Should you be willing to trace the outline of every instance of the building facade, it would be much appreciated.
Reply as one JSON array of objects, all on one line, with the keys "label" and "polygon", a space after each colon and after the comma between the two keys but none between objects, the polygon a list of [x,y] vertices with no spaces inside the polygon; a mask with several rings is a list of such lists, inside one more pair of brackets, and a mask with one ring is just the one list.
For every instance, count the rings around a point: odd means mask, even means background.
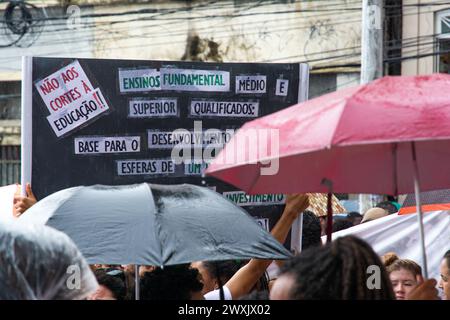
[{"label": "building facade", "polygon": [[404,42],[402,52],[402,74],[407,75],[416,75],[436,73],[450,73],[450,3],[441,1],[423,0],[404,0],[403,19],[403,40]]},{"label": "building facade", "polygon": [[86,58],[207,61],[222,62],[308,62],[311,69],[309,97],[313,97],[359,83],[361,23],[361,2],[352,0],[326,1],[314,0],[306,1],[300,0],[259,1],[229,0],[213,2],[207,1],[127,1],[119,0],[99,1],[29,1],[23,2],[23,8],[8,1],[0,4],[0,13],[5,31],[0,37],[0,157],[1,186],[20,180],[16,169],[20,164],[20,104],[21,56],[58,56]]}]

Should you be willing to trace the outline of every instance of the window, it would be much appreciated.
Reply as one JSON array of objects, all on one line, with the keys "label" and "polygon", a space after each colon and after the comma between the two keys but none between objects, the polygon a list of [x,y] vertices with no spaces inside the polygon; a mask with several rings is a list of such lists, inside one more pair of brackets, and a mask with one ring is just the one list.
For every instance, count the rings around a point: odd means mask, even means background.
[{"label": "window", "polygon": [[8,146],[0,145],[0,186],[3,186],[16,183],[20,183],[20,146]]},{"label": "window", "polygon": [[450,10],[447,10],[436,13],[436,50],[439,54],[436,56],[435,63],[435,68],[437,72],[446,73],[450,73]]}]

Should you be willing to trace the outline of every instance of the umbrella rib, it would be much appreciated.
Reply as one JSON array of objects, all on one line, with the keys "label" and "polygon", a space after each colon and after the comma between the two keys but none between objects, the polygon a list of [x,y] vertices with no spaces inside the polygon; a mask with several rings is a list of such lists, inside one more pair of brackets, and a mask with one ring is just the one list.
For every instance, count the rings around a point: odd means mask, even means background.
[{"label": "umbrella rib", "polygon": [[146,183],[146,185],[150,194],[152,201],[153,199],[154,216],[155,217],[154,222],[154,229],[156,242],[159,244],[159,253],[160,253],[159,257],[161,258],[160,265],[162,267],[164,263],[163,258],[163,247],[159,234],[158,229],[161,225],[158,220],[158,212],[154,197],[150,184]]},{"label": "umbrella rib", "polygon": [[[248,193],[250,193],[253,189],[255,185],[260,177],[260,174],[257,173],[250,184],[250,187],[248,189]],[[257,172],[260,171],[261,166],[260,162],[257,162],[256,164],[258,168],[257,171]]]},{"label": "umbrella rib", "polygon": [[394,143],[392,146],[393,160],[394,163],[393,163],[394,187],[394,195],[398,195],[398,178],[397,159],[398,143]]}]

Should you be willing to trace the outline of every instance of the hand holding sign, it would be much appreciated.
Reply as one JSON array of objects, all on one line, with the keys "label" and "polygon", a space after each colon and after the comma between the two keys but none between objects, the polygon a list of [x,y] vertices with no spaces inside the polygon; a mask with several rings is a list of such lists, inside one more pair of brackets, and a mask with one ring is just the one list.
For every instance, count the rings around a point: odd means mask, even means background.
[{"label": "hand holding sign", "polygon": [[21,193],[21,186],[17,184],[16,192],[14,196],[13,205],[13,213],[14,217],[18,217],[21,215],[29,208],[37,202],[37,200],[32,191],[31,186],[28,182],[26,185],[26,196],[22,196]]},{"label": "hand holding sign", "polygon": [[292,194],[287,196],[286,200],[285,213],[292,217],[293,219],[297,218],[299,214],[306,210],[309,206],[309,196],[306,194]]}]

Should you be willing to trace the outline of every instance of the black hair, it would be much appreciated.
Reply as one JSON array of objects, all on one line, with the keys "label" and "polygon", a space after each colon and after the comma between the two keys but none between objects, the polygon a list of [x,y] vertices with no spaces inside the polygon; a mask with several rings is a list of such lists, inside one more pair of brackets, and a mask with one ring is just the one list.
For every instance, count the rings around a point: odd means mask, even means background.
[{"label": "black hair", "polygon": [[199,279],[199,273],[197,269],[191,268],[189,264],[182,264],[180,265],[167,266],[162,269],[159,267],[151,272],[146,272],[140,281],[140,298],[143,300],[190,300],[192,292],[197,292],[202,290],[203,286]]},{"label": "black hair", "polygon": [[381,208],[387,211],[389,213],[387,214],[392,214],[398,212],[398,211],[397,207],[391,202],[389,201],[382,201],[376,205],[376,207]]},{"label": "black hair", "polygon": [[[387,273],[379,257],[367,243],[360,239],[353,236],[347,236],[336,239],[331,243],[321,247],[310,248],[286,263],[280,272],[292,277],[295,282],[289,295],[294,299],[306,300],[317,299],[358,300],[365,299],[380,300],[387,299],[394,300],[394,293]],[[372,288],[368,285],[370,275],[369,266],[377,266],[381,272],[380,277],[379,288]]]},{"label": "black hair", "polygon": [[126,293],[126,289],[125,284],[121,277],[118,275],[114,275],[107,273],[105,270],[99,269],[94,271],[95,276],[99,285],[102,285],[109,289],[113,294],[115,299],[120,300],[125,300]]},{"label": "black hair", "polygon": [[261,291],[255,290],[248,294],[238,299],[241,300],[269,300],[269,292],[270,291],[266,290]]},{"label": "black hair", "polygon": [[303,212],[303,216],[302,239],[302,250],[315,246],[319,246],[322,244],[321,239],[321,230],[320,219],[312,212],[307,210]]},{"label": "black hair", "polygon": [[447,265],[447,266],[450,270],[450,250],[448,250],[444,255],[443,259],[446,259]]},{"label": "black hair", "polygon": [[240,269],[243,264],[241,260],[225,260],[223,261],[202,261],[202,265],[206,270],[209,274],[210,277],[219,280],[223,285]]},{"label": "black hair", "polygon": [[347,218],[349,219],[360,218],[364,217],[358,212],[354,211],[350,212],[347,214]]},{"label": "black hair", "polygon": [[339,219],[335,221],[334,220],[332,228],[332,232],[336,232],[342,230],[349,229],[347,228],[353,227],[353,224],[350,220],[346,219]]}]

